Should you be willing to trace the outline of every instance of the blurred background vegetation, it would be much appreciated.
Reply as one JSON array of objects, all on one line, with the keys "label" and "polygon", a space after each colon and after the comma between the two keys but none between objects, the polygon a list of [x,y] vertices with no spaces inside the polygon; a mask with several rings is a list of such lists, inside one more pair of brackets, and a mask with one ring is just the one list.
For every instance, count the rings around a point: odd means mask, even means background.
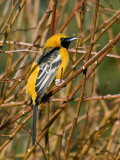
[{"label": "blurred background vegetation", "polygon": [[[0,160],[13,159],[17,160],[22,159],[33,159],[50,160],[55,159],[60,160],[64,159],[73,160],[120,160],[120,103],[120,40],[120,0],[34,0],[1,0],[0,3],[0,111]],[[80,40],[72,43],[69,48],[70,62],[64,78],[68,79],[84,66],[85,64],[106,47],[106,45],[110,44],[110,49],[105,55],[103,51],[103,59],[100,55],[94,62],[90,61],[90,65],[87,68],[86,78],[84,80],[84,74],[81,72],[68,83],[65,90],[57,90],[55,85],[50,87],[47,92],[54,91],[57,93],[50,97],[50,102],[40,103],[39,110],[37,136],[37,143],[33,151],[31,147],[32,115],[32,109],[30,105],[30,99],[26,93],[26,84],[29,74],[31,65],[37,55],[48,38],[54,34],[60,32],[65,34],[69,37],[73,36],[80,37]],[[113,46],[112,44],[112,40],[116,40]],[[79,62],[73,69],[71,68],[78,62]],[[95,71],[92,67],[96,65]],[[117,40],[114,38],[118,36]]]}]

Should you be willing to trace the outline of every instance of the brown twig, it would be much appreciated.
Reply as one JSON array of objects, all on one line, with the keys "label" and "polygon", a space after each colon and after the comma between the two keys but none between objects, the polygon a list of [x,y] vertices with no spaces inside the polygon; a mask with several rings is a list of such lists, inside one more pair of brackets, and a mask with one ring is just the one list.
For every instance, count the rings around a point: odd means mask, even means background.
[{"label": "brown twig", "polygon": [[57,32],[58,33],[62,32],[71,20],[75,15],[77,12],[85,2],[87,0],[82,0],[75,8],[71,14],[62,26]]}]

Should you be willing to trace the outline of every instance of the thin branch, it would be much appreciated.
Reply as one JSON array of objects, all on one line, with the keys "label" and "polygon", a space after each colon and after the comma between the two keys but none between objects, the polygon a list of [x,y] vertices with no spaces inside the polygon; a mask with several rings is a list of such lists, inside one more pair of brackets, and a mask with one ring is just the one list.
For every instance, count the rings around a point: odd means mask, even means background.
[{"label": "thin branch", "polygon": [[62,26],[57,32],[58,33],[62,32],[69,23],[71,20],[75,15],[76,13],[77,15],[77,12],[82,6],[85,2],[87,0],[81,0],[81,1],[75,8],[71,14]]}]

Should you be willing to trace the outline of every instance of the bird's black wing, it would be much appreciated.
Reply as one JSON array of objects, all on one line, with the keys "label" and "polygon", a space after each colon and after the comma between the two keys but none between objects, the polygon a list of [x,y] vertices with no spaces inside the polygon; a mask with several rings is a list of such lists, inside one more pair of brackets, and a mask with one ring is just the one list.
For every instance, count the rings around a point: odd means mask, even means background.
[{"label": "bird's black wing", "polygon": [[44,49],[43,53],[42,55],[37,57],[36,60],[39,65],[39,71],[38,76],[37,78],[35,87],[37,94],[36,102],[40,101],[39,100],[44,94],[46,90],[50,85],[54,79],[57,73],[57,70],[59,66],[61,63],[61,58],[59,52],[60,49],[58,47],[56,48],[50,48]]}]

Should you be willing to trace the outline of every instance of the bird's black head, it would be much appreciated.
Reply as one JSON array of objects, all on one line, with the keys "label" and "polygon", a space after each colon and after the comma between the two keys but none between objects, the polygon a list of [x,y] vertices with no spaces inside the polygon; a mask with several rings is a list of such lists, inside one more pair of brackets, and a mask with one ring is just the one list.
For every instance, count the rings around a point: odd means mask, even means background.
[{"label": "bird's black head", "polygon": [[78,39],[78,38],[75,37],[65,38],[62,37],[60,38],[61,44],[64,48],[68,49],[69,46],[71,41]]}]

